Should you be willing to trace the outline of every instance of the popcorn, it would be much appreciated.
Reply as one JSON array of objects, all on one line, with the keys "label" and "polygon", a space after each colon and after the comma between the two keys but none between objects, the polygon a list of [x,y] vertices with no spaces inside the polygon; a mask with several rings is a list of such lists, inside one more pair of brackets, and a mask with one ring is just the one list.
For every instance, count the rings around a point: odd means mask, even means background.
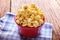
[{"label": "popcorn", "polygon": [[27,10],[28,8],[28,6],[24,6],[24,10]]},{"label": "popcorn", "polygon": [[36,8],[35,4],[31,4],[30,7],[31,8]]},{"label": "popcorn", "polygon": [[27,26],[27,20],[24,20],[22,24],[22,26]]},{"label": "popcorn", "polygon": [[30,6],[26,6],[28,5],[21,7],[20,8],[17,13],[16,18],[16,22],[24,27],[37,27],[41,25],[42,23],[43,25],[44,19],[43,21],[44,15],[44,14],[42,10],[38,8],[37,8],[35,4],[31,4]]},{"label": "popcorn", "polygon": [[38,21],[34,21],[33,24],[34,27],[36,27],[40,24],[39,23]]},{"label": "popcorn", "polygon": [[20,21],[18,20],[16,20],[16,23],[20,24]]}]

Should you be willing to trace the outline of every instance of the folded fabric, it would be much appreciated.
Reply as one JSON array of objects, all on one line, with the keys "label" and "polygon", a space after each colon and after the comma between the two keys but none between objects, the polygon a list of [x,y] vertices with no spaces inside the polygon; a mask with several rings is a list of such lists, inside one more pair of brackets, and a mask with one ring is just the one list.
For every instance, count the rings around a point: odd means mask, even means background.
[{"label": "folded fabric", "polygon": [[29,38],[22,36],[18,34],[18,27],[15,22],[14,19],[15,14],[8,12],[4,17],[0,18],[0,40],[52,40],[52,24],[45,22],[41,29],[39,36],[38,36],[35,38]]}]

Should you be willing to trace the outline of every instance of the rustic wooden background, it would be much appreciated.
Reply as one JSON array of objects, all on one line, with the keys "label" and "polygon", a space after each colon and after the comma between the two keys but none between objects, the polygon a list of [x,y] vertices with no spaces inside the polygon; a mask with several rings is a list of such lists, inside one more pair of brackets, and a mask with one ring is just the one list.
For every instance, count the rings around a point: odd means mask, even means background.
[{"label": "rustic wooden background", "polygon": [[0,17],[4,15],[6,15],[4,14],[8,11],[10,11],[10,0],[0,0]]},{"label": "rustic wooden background", "polygon": [[[5,4],[6,2],[6,5],[3,5],[4,4],[2,3],[2,6],[1,4],[0,7],[1,9],[0,10],[1,12],[2,10],[2,13],[6,12],[4,10],[3,12],[2,9],[7,11],[12,11],[10,12],[16,13],[19,7],[19,6],[28,5],[32,3],[34,3],[40,8],[43,10],[46,18],[46,22],[52,23],[53,25],[53,30],[52,34],[53,32],[52,38],[53,36],[53,40],[60,40],[60,0],[8,0],[10,1],[6,0],[7,1],[4,1]],[[7,7],[3,8],[3,6],[5,6]],[[3,15],[3,14],[1,14],[0,15],[0,16]],[[3,1],[0,1],[1,2],[2,2],[4,2]],[[5,9],[5,8],[6,8],[7,9]]]}]

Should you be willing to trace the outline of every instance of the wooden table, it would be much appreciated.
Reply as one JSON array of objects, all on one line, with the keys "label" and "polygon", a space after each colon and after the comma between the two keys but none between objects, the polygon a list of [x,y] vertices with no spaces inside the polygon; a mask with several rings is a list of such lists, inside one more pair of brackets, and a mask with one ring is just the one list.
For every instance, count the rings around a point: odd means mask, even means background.
[{"label": "wooden table", "polygon": [[6,12],[9,11],[10,11],[10,0],[0,0],[0,16],[1,18],[4,14],[5,15]]},{"label": "wooden table", "polygon": [[52,31],[53,36],[52,34],[53,40],[60,40],[60,4],[59,0],[10,0],[10,4],[8,5],[10,5],[10,9],[9,10],[14,13],[17,13],[17,11],[19,8],[19,6],[28,5],[32,3],[36,4],[39,8],[43,10],[45,15],[46,21],[47,22],[54,24],[53,25],[52,29],[53,27],[53,33]]}]

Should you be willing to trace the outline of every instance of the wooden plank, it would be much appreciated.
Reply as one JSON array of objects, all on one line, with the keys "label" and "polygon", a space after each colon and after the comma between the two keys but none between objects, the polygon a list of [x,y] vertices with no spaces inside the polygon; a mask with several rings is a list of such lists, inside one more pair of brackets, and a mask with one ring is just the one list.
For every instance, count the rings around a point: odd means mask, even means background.
[{"label": "wooden plank", "polygon": [[6,12],[10,11],[10,0],[0,0],[0,17],[2,17]]},{"label": "wooden plank", "polygon": [[13,13],[17,13],[17,9],[18,11],[19,6],[28,5],[32,3],[35,3],[39,8],[43,10],[45,15],[46,21],[47,22],[54,24],[53,25],[53,40],[59,40],[60,38],[60,7],[58,3],[60,2],[56,0],[48,0],[50,1],[46,0],[18,0],[20,1],[16,0],[12,0],[12,4],[10,5],[12,5],[11,10]]},{"label": "wooden plank", "polygon": [[57,3],[60,7],[60,0],[56,0]]}]

